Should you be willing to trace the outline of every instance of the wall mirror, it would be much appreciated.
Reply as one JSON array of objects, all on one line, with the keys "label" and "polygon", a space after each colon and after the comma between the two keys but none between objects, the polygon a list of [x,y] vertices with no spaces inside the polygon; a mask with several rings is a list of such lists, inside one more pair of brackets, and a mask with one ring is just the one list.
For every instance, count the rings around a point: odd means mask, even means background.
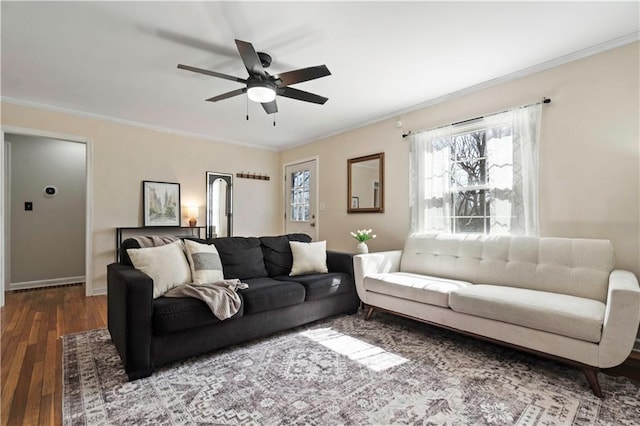
[{"label": "wall mirror", "polygon": [[228,174],[213,172],[206,172],[207,190],[206,225],[206,234],[207,238],[227,237],[232,235],[232,175]]},{"label": "wall mirror", "polygon": [[348,159],[348,213],[380,213],[384,212],[384,152],[355,158]]}]

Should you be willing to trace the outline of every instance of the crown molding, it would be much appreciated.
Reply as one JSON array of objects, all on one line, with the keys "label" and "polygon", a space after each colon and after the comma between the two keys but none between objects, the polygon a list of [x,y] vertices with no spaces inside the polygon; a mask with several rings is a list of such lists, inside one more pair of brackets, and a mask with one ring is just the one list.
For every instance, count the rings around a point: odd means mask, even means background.
[{"label": "crown molding", "polygon": [[4,103],[20,106],[73,115],[85,118],[94,119],[143,129],[185,137],[203,139],[214,142],[240,146],[274,152],[280,151],[274,148],[253,144],[248,144],[233,140],[216,139],[206,135],[158,126],[137,122],[115,117],[82,111],[31,101],[6,96],[2,96],[0,100]]}]

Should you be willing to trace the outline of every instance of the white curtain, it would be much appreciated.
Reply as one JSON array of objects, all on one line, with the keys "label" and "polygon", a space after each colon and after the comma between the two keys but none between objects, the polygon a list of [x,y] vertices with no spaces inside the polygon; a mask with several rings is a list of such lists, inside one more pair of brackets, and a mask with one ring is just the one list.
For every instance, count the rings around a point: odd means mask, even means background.
[{"label": "white curtain", "polygon": [[523,235],[538,235],[538,206],[537,195],[538,165],[538,145],[541,110],[541,103],[531,106],[518,108],[502,113],[496,114],[462,125],[443,127],[410,135],[410,232],[455,232],[452,216],[456,213],[454,203],[456,188],[452,188],[452,173],[456,170],[452,160],[454,146],[462,139],[461,135],[484,130],[486,139],[486,188],[490,214],[489,225],[485,232],[493,234],[505,233]]},{"label": "white curtain", "polygon": [[514,225],[514,229],[518,229],[520,234],[536,236],[539,234],[538,212],[538,160],[540,129],[542,110],[542,103],[520,108],[512,111],[513,141],[513,152],[514,174],[519,180],[514,183],[514,189],[517,194],[516,198],[522,201],[522,210],[513,216],[518,225]]},{"label": "white curtain", "polygon": [[441,232],[448,232],[450,227],[451,201],[450,185],[451,181],[450,172],[451,150],[450,142],[451,136],[450,126],[414,134],[410,135],[410,232],[422,232],[426,231]]}]

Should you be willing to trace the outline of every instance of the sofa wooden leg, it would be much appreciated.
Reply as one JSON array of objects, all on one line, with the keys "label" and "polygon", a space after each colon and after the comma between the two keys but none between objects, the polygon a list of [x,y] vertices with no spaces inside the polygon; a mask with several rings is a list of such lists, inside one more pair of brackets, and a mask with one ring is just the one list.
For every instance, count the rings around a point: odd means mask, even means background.
[{"label": "sofa wooden leg", "polygon": [[365,320],[369,320],[372,316],[374,312],[374,308],[373,306],[369,306],[365,317]]},{"label": "sofa wooden leg", "polygon": [[594,394],[595,395],[600,398],[603,398],[603,394],[599,383],[597,375],[599,370],[594,368],[583,368],[583,372]]}]

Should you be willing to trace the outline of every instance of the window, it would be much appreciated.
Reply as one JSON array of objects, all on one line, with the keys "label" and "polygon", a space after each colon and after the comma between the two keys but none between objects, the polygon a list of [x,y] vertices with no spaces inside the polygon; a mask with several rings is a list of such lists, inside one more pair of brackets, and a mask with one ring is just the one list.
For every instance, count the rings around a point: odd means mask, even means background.
[{"label": "window", "polygon": [[513,186],[511,157],[512,153],[511,127],[501,126],[452,136],[451,141],[450,175],[451,179],[451,232],[456,233],[498,233],[502,230],[508,231],[507,223],[511,220],[510,212],[501,211],[496,205],[499,199],[497,193],[502,190],[501,198],[510,197]]},{"label": "window", "polygon": [[291,172],[291,205],[290,220],[296,222],[309,221],[310,209],[310,171],[307,170]]},{"label": "window", "polygon": [[449,126],[412,135],[410,160],[411,232],[433,232],[537,235],[537,168],[536,164],[538,127],[540,106],[522,108],[498,114],[458,126]]}]

